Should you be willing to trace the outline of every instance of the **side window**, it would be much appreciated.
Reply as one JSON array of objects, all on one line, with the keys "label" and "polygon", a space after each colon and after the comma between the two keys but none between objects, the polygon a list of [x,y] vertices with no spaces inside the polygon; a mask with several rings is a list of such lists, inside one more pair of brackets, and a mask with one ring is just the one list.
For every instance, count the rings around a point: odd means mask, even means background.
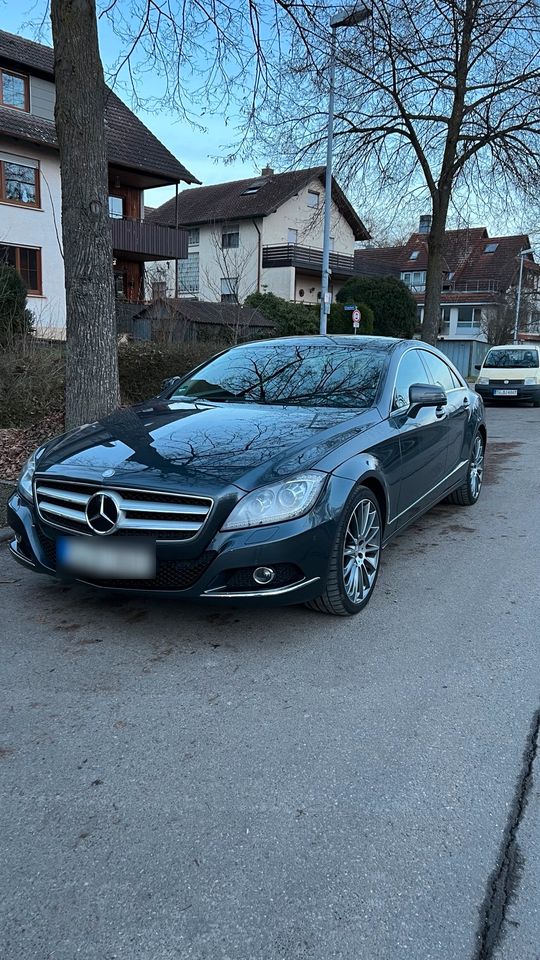
[{"label": "side window", "polygon": [[397,409],[401,407],[409,406],[409,387],[414,384],[425,384],[429,382],[428,375],[418,350],[412,349],[403,356],[400,362],[397,373],[394,391],[393,404],[393,409]]},{"label": "side window", "polygon": [[427,351],[422,351],[422,357],[435,383],[443,387],[446,392],[461,386],[454,374],[444,361]]}]

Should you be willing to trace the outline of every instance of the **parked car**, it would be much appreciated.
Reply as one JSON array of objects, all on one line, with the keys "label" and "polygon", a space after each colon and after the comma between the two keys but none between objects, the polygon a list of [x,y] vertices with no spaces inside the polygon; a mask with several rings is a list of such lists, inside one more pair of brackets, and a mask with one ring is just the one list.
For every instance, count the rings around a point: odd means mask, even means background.
[{"label": "parked car", "polygon": [[448,360],[432,347],[413,341],[369,337],[327,336],[267,340],[230,348],[182,378],[169,382],[159,397],[51,440],[33,454],[25,466],[7,512],[16,536],[10,548],[17,561],[37,572],[71,578],[102,587],[171,594],[214,602],[289,604],[303,602],[320,611],[340,615],[357,614],[369,600],[378,576],[382,548],[398,533],[444,497],[459,505],[474,505],[481,491],[486,440],[483,403]]},{"label": "parked car", "polygon": [[537,346],[529,344],[505,345],[490,348],[482,364],[475,367],[480,371],[474,388],[484,399],[488,399],[532,402],[535,407],[540,407],[540,352]]}]

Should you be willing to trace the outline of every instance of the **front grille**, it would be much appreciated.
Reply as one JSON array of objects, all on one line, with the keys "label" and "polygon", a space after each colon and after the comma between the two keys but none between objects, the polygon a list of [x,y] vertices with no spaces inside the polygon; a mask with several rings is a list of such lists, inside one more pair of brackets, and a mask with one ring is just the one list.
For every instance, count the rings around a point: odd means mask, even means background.
[{"label": "front grille", "polygon": [[509,380],[507,382],[499,380],[490,379],[489,384],[493,386],[497,386],[501,388],[512,387],[517,386],[521,386],[525,383],[523,379]]},{"label": "front grille", "polygon": [[96,494],[109,494],[113,496],[117,509],[118,519],[112,536],[152,535],[156,540],[190,540],[199,533],[207,519],[213,504],[212,498],[181,494],[105,486],[83,482],[54,480],[45,476],[35,479],[35,494],[38,513],[44,522],[64,531],[90,535],[94,532],[88,523],[85,511],[90,498]]},{"label": "front grille", "polygon": [[[216,556],[216,551],[206,551],[198,557],[190,560],[157,560],[156,577],[152,579],[101,579],[85,577],[85,581],[97,586],[141,590],[182,590],[191,588],[208,568]],[[46,536],[38,529],[38,537],[44,553],[46,565],[52,570],[56,570],[56,541]]]}]

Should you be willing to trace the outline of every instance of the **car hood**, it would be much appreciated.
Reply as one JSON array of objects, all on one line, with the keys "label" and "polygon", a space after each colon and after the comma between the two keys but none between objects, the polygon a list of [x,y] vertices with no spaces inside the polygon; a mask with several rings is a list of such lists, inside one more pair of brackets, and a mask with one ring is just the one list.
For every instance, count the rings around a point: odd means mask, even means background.
[{"label": "car hood", "polygon": [[83,426],[49,442],[37,462],[37,472],[61,477],[164,488],[182,486],[213,492],[231,484],[246,490],[314,466],[338,446],[379,420],[377,409],[360,411],[320,408],[285,407],[245,403],[175,402],[153,401],[135,407],[118,410],[100,422]]}]

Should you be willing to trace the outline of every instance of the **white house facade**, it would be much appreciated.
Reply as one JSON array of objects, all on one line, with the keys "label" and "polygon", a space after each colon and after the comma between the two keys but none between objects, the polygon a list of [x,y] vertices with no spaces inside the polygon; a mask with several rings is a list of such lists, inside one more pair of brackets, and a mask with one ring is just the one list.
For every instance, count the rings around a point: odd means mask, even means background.
[{"label": "white house facade", "polygon": [[[178,223],[188,231],[188,260],[178,264],[178,275],[174,264],[147,265],[147,296],[187,297],[209,302],[242,302],[253,292],[273,293],[289,301],[315,303],[320,299],[323,235],[324,167],[279,174],[267,167],[260,177],[183,191],[178,198],[178,206],[172,199],[150,214],[150,220],[162,223]],[[354,273],[354,248],[356,240],[368,238],[368,232],[334,180],[331,213],[331,291],[334,297],[341,287]]]}]

